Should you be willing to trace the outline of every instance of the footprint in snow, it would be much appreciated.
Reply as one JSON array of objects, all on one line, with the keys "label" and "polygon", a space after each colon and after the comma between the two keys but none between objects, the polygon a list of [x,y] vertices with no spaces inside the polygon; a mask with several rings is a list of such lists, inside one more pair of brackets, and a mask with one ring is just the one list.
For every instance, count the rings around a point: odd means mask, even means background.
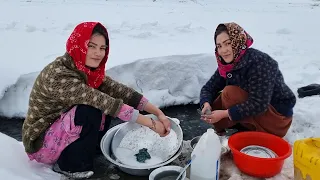
[{"label": "footprint in snow", "polygon": [[156,28],[158,25],[158,21],[154,21],[156,22],[152,22],[141,24],[140,29],[141,29]]},{"label": "footprint in snow", "polygon": [[154,35],[150,32],[142,32],[144,33],[140,33],[135,35],[130,35],[131,37],[141,39],[145,39],[153,37],[155,37],[155,35]]},{"label": "footprint in snow", "polygon": [[11,22],[9,25],[8,23],[5,29],[7,30],[11,30],[15,28],[17,24],[17,22]]},{"label": "footprint in snow", "polygon": [[74,24],[70,23],[68,23],[64,28],[63,30],[71,30],[76,26]]},{"label": "footprint in snow", "polygon": [[26,28],[26,32],[34,32],[38,29],[36,27],[31,25],[27,25]]},{"label": "footprint in snow", "polygon": [[275,32],[278,34],[291,34],[291,31],[289,29],[283,28],[281,29],[279,29]]}]

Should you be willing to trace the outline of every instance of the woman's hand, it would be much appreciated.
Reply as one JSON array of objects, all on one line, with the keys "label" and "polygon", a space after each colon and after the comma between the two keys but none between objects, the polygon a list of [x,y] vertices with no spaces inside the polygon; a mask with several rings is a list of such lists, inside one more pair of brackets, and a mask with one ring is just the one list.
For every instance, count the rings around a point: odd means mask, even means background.
[{"label": "woman's hand", "polygon": [[171,125],[171,124],[169,120],[161,110],[149,102],[148,102],[145,107],[145,111],[150,113],[156,116],[157,116],[158,120],[164,125],[166,132],[165,131],[165,136],[169,134],[170,133]]},{"label": "woman's hand", "polygon": [[157,133],[162,137],[166,135],[166,130],[164,125],[161,121],[157,120],[153,120],[153,119],[147,116],[140,114],[139,113],[136,123],[140,124],[144,126],[149,127],[149,128]]},{"label": "woman's hand", "polygon": [[166,131],[165,134],[165,136],[169,134],[171,129],[171,123],[167,117],[163,114],[161,114],[157,116],[159,121],[163,123],[161,124],[163,124]]},{"label": "woman's hand", "polygon": [[162,137],[166,136],[166,130],[163,123],[158,120],[155,120],[151,119],[153,125],[150,127],[150,129],[157,133]]},{"label": "woman's hand", "polygon": [[214,110],[216,111],[211,111],[213,112],[209,115],[205,115],[207,114],[202,115],[201,119],[205,120],[206,122],[211,124],[219,122],[220,120],[225,118],[229,117],[228,110]]},{"label": "woman's hand", "polygon": [[211,112],[212,109],[209,103],[207,102],[206,101],[203,105],[202,112],[202,114],[208,114],[206,115],[210,114],[207,112]]}]

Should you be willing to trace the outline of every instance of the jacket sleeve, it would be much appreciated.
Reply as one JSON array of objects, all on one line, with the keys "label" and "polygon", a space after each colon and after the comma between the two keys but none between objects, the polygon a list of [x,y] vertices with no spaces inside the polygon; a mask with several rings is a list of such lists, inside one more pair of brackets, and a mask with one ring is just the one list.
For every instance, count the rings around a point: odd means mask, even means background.
[{"label": "jacket sleeve", "polygon": [[102,84],[100,85],[99,90],[113,97],[118,99],[122,99],[124,103],[129,105],[137,109],[141,100],[143,96],[143,95],[134,90],[134,89],[127,86],[114,80],[110,77],[109,76],[105,76],[105,77]]},{"label": "jacket sleeve", "polygon": [[217,69],[213,75],[211,77],[201,89],[200,96],[200,106],[202,107],[205,102],[212,104],[219,91],[223,90],[224,86],[225,88],[226,83],[225,79],[221,76],[220,75],[218,69]]},{"label": "jacket sleeve", "polygon": [[251,66],[247,77],[249,77],[248,82],[247,80],[248,86],[248,98],[245,102],[241,103],[229,108],[229,113],[231,120],[236,121],[241,120],[246,117],[258,115],[266,111],[271,100],[275,83],[276,76],[278,73],[278,64],[274,61],[265,61],[261,60],[257,65]]},{"label": "jacket sleeve", "polygon": [[65,105],[71,106],[77,104],[84,104],[92,106],[100,110],[106,114],[116,117],[118,114],[123,104],[123,100],[114,98],[104,93],[85,84],[77,77],[71,74],[61,73],[52,73],[50,79],[44,81],[44,86],[50,96],[57,101]]}]

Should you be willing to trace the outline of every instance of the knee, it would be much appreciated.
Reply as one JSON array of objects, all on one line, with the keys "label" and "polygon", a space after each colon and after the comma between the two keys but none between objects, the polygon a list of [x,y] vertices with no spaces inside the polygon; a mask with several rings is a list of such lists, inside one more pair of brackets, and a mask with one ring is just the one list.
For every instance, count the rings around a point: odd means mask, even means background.
[{"label": "knee", "polygon": [[89,114],[92,115],[101,115],[102,112],[100,112],[102,111],[92,106],[83,104],[79,104],[81,105],[77,105],[77,107],[76,111],[81,113],[89,115]]},{"label": "knee", "polygon": [[248,93],[239,87],[237,86],[229,85],[224,88],[221,94],[222,100],[222,101],[226,101],[231,102],[240,103],[244,101],[248,98]]},{"label": "knee", "polygon": [[75,114],[75,121],[77,125],[82,125],[87,123],[92,124],[99,124],[101,121],[102,115],[102,111],[92,106],[88,105],[80,104],[82,105],[77,105],[76,111]]}]

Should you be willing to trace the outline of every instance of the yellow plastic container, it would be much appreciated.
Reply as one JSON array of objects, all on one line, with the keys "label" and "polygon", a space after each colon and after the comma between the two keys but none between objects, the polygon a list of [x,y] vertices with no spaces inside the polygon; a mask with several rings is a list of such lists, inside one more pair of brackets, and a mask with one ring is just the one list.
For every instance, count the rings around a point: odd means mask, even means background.
[{"label": "yellow plastic container", "polygon": [[294,162],[294,180],[320,180],[320,138],[306,138],[308,139],[304,139],[295,141],[294,146],[293,154]]}]

